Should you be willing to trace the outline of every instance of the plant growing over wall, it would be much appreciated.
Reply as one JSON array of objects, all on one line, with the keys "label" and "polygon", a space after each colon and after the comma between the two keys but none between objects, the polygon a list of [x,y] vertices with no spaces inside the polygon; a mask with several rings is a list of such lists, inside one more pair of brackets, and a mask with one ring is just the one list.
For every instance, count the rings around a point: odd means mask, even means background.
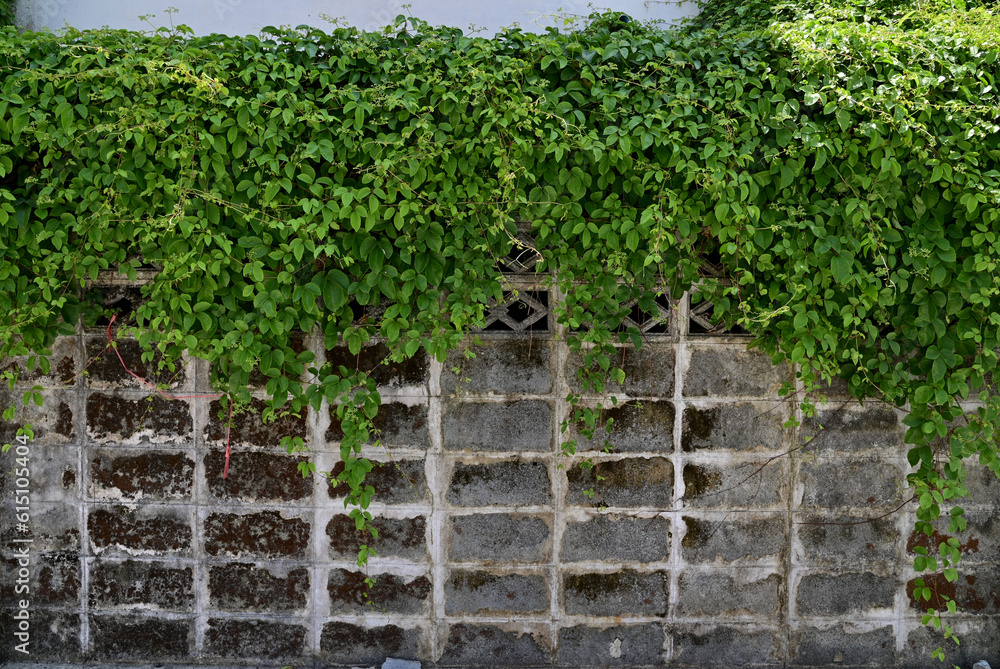
[{"label": "plant growing over wall", "polygon": [[[273,29],[261,38],[113,31],[0,34],[0,312],[0,358],[23,356],[46,372],[53,339],[101,316],[105,308],[89,285],[104,270],[133,277],[144,263],[158,268],[127,331],[170,364],[185,352],[211,361],[216,389],[245,404],[251,371],[267,377],[268,415],[334,403],[343,431],[341,472],[359,529],[368,526],[369,462],[360,455],[381,401],[369,372],[320,363],[293,348],[289,333],[318,331],[328,347],[343,343],[355,353],[374,336],[384,340],[396,361],[422,350],[441,360],[484,323],[487,306],[507,291],[500,262],[516,245],[531,246],[561,298],[553,310],[584,357],[580,375],[595,390],[624,373],[613,364],[616,345],[642,345],[638,330],[622,327],[630,299],[649,312],[662,292],[677,297],[695,285],[716,304],[716,316],[746,328],[775,362],[795,362],[806,390],[843,378],[853,395],[908,407],[909,486],[918,505],[918,530],[962,531],[967,459],[1000,473],[995,436],[1000,405],[991,382],[997,365],[1000,172],[997,17],[987,8],[939,13],[933,4],[770,7],[766,4],[718,2],[682,29],[666,31],[600,14],[583,30],[530,35],[513,29],[486,40],[402,17],[382,33]],[[920,555],[914,567],[956,579],[957,549],[944,541],[936,554]],[[723,278],[702,272],[706,259],[723,268]],[[576,417],[595,429],[596,414],[580,409]]]}]

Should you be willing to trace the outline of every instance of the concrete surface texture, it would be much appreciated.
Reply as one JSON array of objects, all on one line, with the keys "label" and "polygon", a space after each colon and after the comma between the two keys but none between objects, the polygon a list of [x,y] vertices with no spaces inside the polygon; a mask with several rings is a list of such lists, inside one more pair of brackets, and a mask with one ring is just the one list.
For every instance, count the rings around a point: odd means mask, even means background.
[{"label": "concrete surface texture", "polygon": [[[927,604],[912,601],[914,547],[932,542],[912,533],[912,508],[903,504],[901,482],[907,467],[899,411],[873,403],[859,407],[831,388],[829,407],[808,420],[778,390],[795,376],[731,336],[692,333],[684,300],[674,308],[670,327],[618,361],[630,372],[615,409],[610,453],[587,441],[573,458],[560,455],[561,430],[578,360],[547,316],[536,331],[485,333],[472,361],[457,352],[443,365],[420,355],[405,363],[378,366],[385,348],[375,343],[356,356],[303,336],[301,344],[332,360],[375,369],[385,404],[377,420],[384,446],[368,447],[379,537],[374,541],[357,534],[337,490],[321,477],[304,479],[277,443],[286,433],[304,437],[320,470],[337,470],[339,427],[329,407],[264,425],[250,413],[236,417],[229,477],[221,478],[225,432],[216,399],[171,401],[150,395],[107,350],[103,329],[88,330],[56,342],[50,376],[29,375],[25,383],[45,385],[46,406],[20,409],[17,421],[36,424],[35,439],[26,447],[30,470],[30,522],[16,521],[14,455],[6,455],[0,480],[3,620],[0,662],[142,666],[371,667],[392,658],[453,667],[911,667],[930,666],[941,635],[921,625],[922,610],[947,594],[961,606],[952,624],[964,641],[951,659],[965,667],[982,658],[997,665],[1000,642],[1000,483],[973,467],[959,582],[931,581],[938,594]],[[159,373],[131,341],[118,348],[131,369],[179,394],[208,394],[208,364],[193,359],[174,374]],[[20,598],[30,599],[30,657],[13,650]],[[126,311],[135,301],[134,287],[107,288],[108,305]],[[26,594],[17,594],[21,540],[31,537]],[[363,570],[354,563],[361,542],[379,552]],[[782,427],[792,417],[804,420],[800,429]]]}]

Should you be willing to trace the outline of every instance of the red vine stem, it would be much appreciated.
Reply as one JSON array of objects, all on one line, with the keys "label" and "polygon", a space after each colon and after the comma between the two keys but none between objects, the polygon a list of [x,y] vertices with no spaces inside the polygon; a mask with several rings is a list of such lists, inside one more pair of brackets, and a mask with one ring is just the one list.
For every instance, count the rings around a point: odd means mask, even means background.
[{"label": "red vine stem", "polygon": [[227,421],[227,431],[225,461],[222,477],[227,479],[230,461],[230,451],[231,445],[230,440],[232,419],[233,403],[229,393],[205,395],[186,395],[170,396],[129,369],[113,341],[111,330],[111,326],[116,319],[117,314],[113,314],[107,328],[108,347],[114,351],[126,372],[142,383],[151,388],[168,400],[177,400],[203,398],[210,398],[215,399],[223,397],[229,398],[229,415]]}]

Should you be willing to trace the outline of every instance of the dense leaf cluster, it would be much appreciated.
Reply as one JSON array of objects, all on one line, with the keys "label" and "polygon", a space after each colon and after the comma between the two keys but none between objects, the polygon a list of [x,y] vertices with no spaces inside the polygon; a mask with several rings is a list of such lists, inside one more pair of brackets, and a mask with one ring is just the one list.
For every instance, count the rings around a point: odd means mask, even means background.
[{"label": "dense leaf cluster", "polygon": [[[609,371],[611,345],[639,341],[638,331],[620,327],[629,299],[649,308],[663,290],[677,296],[697,283],[714,297],[719,317],[739,322],[774,359],[799,363],[805,387],[841,376],[855,395],[909,407],[910,477],[927,533],[951,499],[965,495],[963,461],[970,457],[1000,473],[994,432],[999,410],[991,380],[997,364],[1000,172],[997,19],[989,8],[939,12],[934,2],[911,7],[869,1],[836,6],[724,2],[710,5],[698,20],[669,31],[602,14],[582,29],[534,35],[512,30],[484,39],[402,18],[381,33],[274,29],[259,38],[128,32],[0,33],[0,312],[0,356],[45,354],[54,337],[103,312],[87,285],[104,269],[132,275],[144,263],[158,268],[133,325],[141,342],[176,361],[183,351],[212,361],[217,388],[245,401],[251,371],[264,374],[273,411],[334,402],[345,424],[344,475],[356,503],[367,502],[361,446],[380,401],[367,371],[315,365],[311,352],[296,352],[289,333],[319,331],[329,347],[343,341],[355,351],[372,336],[382,337],[397,358],[423,350],[440,359],[483,322],[486,306],[506,292],[500,261],[516,244],[535,248],[562,298],[555,311],[597,372]],[[953,576],[957,552],[946,545],[919,565]],[[951,508],[950,531],[965,529],[960,508]]]}]

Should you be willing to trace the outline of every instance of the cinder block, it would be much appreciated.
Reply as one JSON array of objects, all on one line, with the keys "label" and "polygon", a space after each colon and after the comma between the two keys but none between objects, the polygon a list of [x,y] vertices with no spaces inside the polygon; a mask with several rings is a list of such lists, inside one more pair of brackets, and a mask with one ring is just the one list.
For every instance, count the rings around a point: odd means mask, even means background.
[{"label": "cinder block", "polygon": [[205,551],[210,555],[237,558],[251,557],[301,559],[308,555],[310,525],[308,521],[292,516],[287,518],[276,511],[262,511],[245,515],[213,512],[205,519],[203,531]]},{"label": "cinder block", "polygon": [[995,650],[1000,647],[1000,619],[994,616],[973,617],[947,616],[947,623],[962,642],[959,646],[952,642],[944,642],[941,630],[922,624],[919,617],[904,619],[900,626],[900,635],[905,637],[903,648],[897,655],[898,666],[909,667],[931,666],[927,659],[936,648],[941,647],[945,649],[949,666],[954,664],[963,667],[973,667],[975,662],[985,659],[994,667],[998,664]]},{"label": "cinder block", "polygon": [[871,408],[863,409],[854,406],[847,408],[829,409],[818,411],[816,415],[803,420],[801,433],[803,437],[810,438],[807,448],[825,451],[855,451],[872,450],[882,454],[899,452],[903,445],[903,429],[896,411],[891,408]]},{"label": "cinder block", "polygon": [[86,407],[87,432],[91,439],[100,443],[114,442],[125,443],[138,443],[144,438],[157,443],[183,442],[191,440],[193,425],[189,404],[182,400],[168,400],[154,394],[145,399],[128,399],[102,392],[94,392],[87,398]]},{"label": "cinder block", "polygon": [[91,608],[102,609],[127,608],[149,608],[172,611],[192,611],[194,603],[193,572],[191,567],[172,567],[158,561],[152,562],[129,560],[121,562],[97,559],[90,567],[89,582],[89,604]]},{"label": "cinder block", "polygon": [[773,664],[778,660],[781,647],[778,631],[754,625],[710,624],[696,625],[681,625],[672,629],[674,663],[683,666],[705,667],[710,666],[734,667]]},{"label": "cinder block", "polygon": [[[373,428],[378,432],[377,437],[384,447],[403,447],[425,449],[429,446],[428,420],[428,409],[426,404],[406,404],[399,402],[387,402],[382,405],[372,423]],[[326,442],[340,442],[344,436],[340,422],[336,416],[336,407],[330,406],[330,423],[325,435]]]},{"label": "cinder block", "polygon": [[22,641],[12,636],[19,622],[14,620],[15,608],[5,605],[0,610],[0,626],[8,637],[4,642],[2,659],[19,660],[37,665],[46,662],[64,662],[75,666],[83,664],[84,655],[81,651],[80,636],[81,620],[79,614],[34,607],[29,608],[29,635],[28,655],[24,655],[13,648]]},{"label": "cinder block", "polygon": [[429,604],[429,598],[432,588],[430,580],[424,576],[409,579],[389,573],[371,574],[376,584],[371,588],[365,583],[366,573],[334,568],[330,570],[328,581],[328,589],[331,605],[331,613],[374,613],[419,614],[424,613]]},{"label": "cinder block", "polygon": [[488,506],[495,505],[508,506],[531,505],[542,505],[551,503],[551,488],[547,469],[543,463],[516,460],[497,462],[486,464],[471,464],[457,463],[453,471],[447,495],[448,502],[458,506]]},{"label": "cinder block", "polygon": [[378,532],[378,539],[374,538],[368,533],[358,531],[353,519],[346,515],[334,515],[326,526],[326,533],[330,540],[330,556],[336,559],[356,559],[361,545],[368,545],[383,557],[397,557],[415,561],[427,560],[426,535],[426,519],[420,516],[412,518],[396,518],[376,517],[372,522]]},{"label": "cinder block", "polygon": [[797,557],[800,561],[816,566],[852,565],[856,567],[877,564],[896,564],[899,558],[897,547],[899,534],[894,517],[874,519],[869,522],[863,517],[840,515],[834,517],[796,514],[793,526],[797,534],[801,548]]},{"label": "cinder block", "polygon": [[626,667],[645,666],[661,666],[663,662],[665,635],[662,625],[650,624],[611,627],[602,629],[582,625],[560,629],[556,661],[556,665],[573,667],[588,666],[622,666]]},{"label": "cinder block", "polygon": [[[625,374],[624,384],[608,383],[603,394],[620,396],[624,393],[631,397],[672,397],[674,393],[674,378],[675,354],[672,343],[647,343],[638,351],[630,345],[619,350],[611,361],[611,365],[622,369]],[[564,369],[567,381],[571,390],[581,393],[582,387],[578,374],[583,364],[584,356],[575,352],[569,352]],[[587,394],[594,393],[592,387]]]},{"label": "cinder block", "polygon": [[962,507],[967,508],[974,506],[986,509],[994,509],[1000,506],[1000,481],[999,474],[993,472],[989,469],[972,462],[967,464],[968,474],[965,484],[969,492],[969,501],[963,500]]},{"label": "cinder block", "polygon": [[464,613],[477,614],[531,613],[548,611],[549,607],[549,595],[545,578],[541,575],[495,574],[479,571],[463,571],[453,570],[445,586],[445,594],[446,600],[445,611],[447,615],[456,615]]},{"label": "cinder block", "polygon": [[574,436],[578,442],[578,450],[604,450],[606,440],[614,452],[673,452],[673,431],[675,412],[673,403],[668,401],[645,401],[620,404],[603,412],[602,418],[606,423],[611,422],[611,432],[601,427],[592,439],[587,439],[574,427]]},{"label": "cinder block", "polygon": [[665,616],[668,608],[669,576],[665,571],[639,572],[628,569],[611,573],[566,574],[563,581],[566,613],[595,616]]},{"label": "cinder block", "polygon": [[736,573],[691,571],[681,572],[678,584],[678,615],[700,618],[716,617],[723,618],[734,616],[758,616],[772,619],[780,613],[782,578],[777,574],[762,574],[752,570],[740,570]]},{"label": "cinder block", "polygon": [[[971,509],[964,514],[967,524],[967,530],[954,536],[959,540],[959,547],[962,565],[972,565],[984,563],[996,563],[1000,554],[1000,519],[993,509]],[[933,554],[937,553],[942,542],[947,542],[950,536],[936,531],[929,537],[921,532],[911,532],[907,542],[908,560],[917,556],[913,549],[918,546],[926,548]]]},{"label": "cinder block", "polygon": [[683,499],[686,507],[693,508],[732,509],[762,509],[783,505],[788,493],[787,470],[780,462],[773,462],[765,466],[761,463],[751,462],[722,465],[690,462],[684,465],[683,474],[685,489]]},{"label": "cinder block", "polygon": [[380,387],[395,388],[426,385],[429,372],[428,358],[424,350],[420,349],[410,358],[401,362],[393,362],[388,359],[389,349],[382,343],[364,345],[358,354],[351,354],[347,346],[339,346],[327,350],[326,359],[334,365],[334,370],[343,365],[351,371],[363,371],[369,374]]},{"label": "cinder block", "polygon": [[929,600],[914,598],[915,579],[911,579],[907,584],[907,597],[911,610],[924,612],[931,608],[939,611],[946,610],[946,597],[956,602],[960,613],[975,615],[997,615],[1000,611],[1000,576],[997,572],[997,564],[978,565],[978,568],[958,566],[959,573],[957,581],[948,582],[942,573],[918,575],[931,590],[932,594]]},{"label": "cinder block", "polygon": [[614,514],[595,516],[586,522],[567,522],[562,539],[561,561],[565,562],[602,560],[612,562],[662,562],[669,558],[671,538],[670,520],[665,517],[639,518]]},{"label": "cinder block", "polygon": [[[577,464],[567,467],[568,486],[567,503],[575,505],[604,505],[610,507],[653,507],[670,508],[673,502],[673,465],[669,459],[661,457],[644,458],[634,457],[619,460],[595,459],[593,467],[585,468]],[[588,490],[594,490],[593,498],[584,493]]]},{"label": "cinder block", "polygon": [[[32,541],[30,548],[32,555],[55,554],[77,558],[81,553],[80,517],[76,506],[59,503],[36,502],[32,500],[30,504],[30,517],[27,523]],[[14,551],[20,551],[24,544],[14,540],[26,538],[26,534],[17,529],[19,522],[15,522],[15,508],[8,498],[7,505],[0,507],[0,545],[8,556]]]},{"label": "cinder block", "polygon": [[90,640],[93,657],[108,661],[133,662],[140,660],[154,661],[158,660],[175,661],[185,659],[189,656],[194,634],[192,620],[172,620],[150,617],[138,618],[134,615],[91,615],[90,620]]},{"label": "cinder block", "polygon": [[380,664],[388,657],[407,659],[417,659],[419,650],[420,634],[419,629],[404,629],[395,625],[389,625],[367,628],[343,622],[330,622],[323,626],[320,642],[321,656],[329,663],[337,665],[368,667]]},{"label": "cinder block", "polygon": [[[394,460],[390,462],[380,462],[372,461],[373,468],[365,478],[365,485],[373,486],[375,493],[372,498],[374,502],[393,505],[400,504],[414,504],[426,501],[429,495],[425,474],[425,464],[423,460]],[[335,486],[331,482],[327,487],[329,498],[334,499],[342,498],[347,492],[346,484],[340,483]],[[344,470],[344,463],[339,460],[332,470],[333,477],[339,476]]]},{"label": "cinder block", "polygon": [[[208,406],[208,420],[205,430],[204,438],[218,446],[224,446],[228,436],[231,445],[242,444],[274,449],[280,448],[281,439],[286,436],[305,438],[306,434],[305,411],[299,416],[287,415],[265,424],[261,419],[266,404],[263,400],[254,398],[245,412],[232,415],[233,424],[231,430],[227,432],[226,421],[228,417],[228,410],[222,410],[220,400],[213,400]],[[219,419],[220,410],[224,418]],[[230,474],[234,473],[231,465]]]},{"label": "cinder block", "polygon": [[244,660],[254,658],[273,660],[299,657],[303,654],[306,629],[303,625],[289,624],[259,620],[210,618],[205,632],[204,651],[209,655]]},{"label": "cinder block", "polygon": [[[553,390],[553,377],[550,364],[551,354],[549,341],[536,337],[531,339],[516,339],[500,341],[486,341],[480,346],[473,346],[470,350],[475,353],[476,358],[466,359],[463,350],[450,352],[444,366],[441,379],[442,392],[446,394],[483,393],[493,393],[502,395],[517,394],[547,394]],[[453,370],[457,367],[461,369],[457,375]]]},{"label": "cinder block", "polygon": [[0,420],[0,445],[8,443],[17,446],[17,430],[28,424],[32,425],[33,435],[30,444],[31,450],[46,444],[62,446],[75,441],[77,437],[74,426],[74,413],[71,405],[72,399],[68,392],[51,390],[43,392],[43,406],[39,407],[32,402],[25,406],[23,402],[21,390],[8,391],[6,380],[0,383],[0,405],[4,410],[12,406],[15,411],[12,421]]},{"label": "cinder block", "polygon": [[798,463],[798,479],[803,489],[801,508],[823,508],[832,509],[855,508],[869,510],[873,508],[892,508],[902,502],[899,491],[904,476],[896,464],[877,460],[851,460],[839,459],[835,461],[817,461],[803,460]]},{"label": "cinder block", "polygon": [[718,563],[722,564],[759,561],[769,559],[773,561],[779,557],[786,544],[786,527],[784,518],[777,516],[750,516],[746,514],[738,514],[744,518],[730,516],[720,519],[684,516],[686,531],[681,543],[683,559],[689,563]]},{"label": "cinder block", "polygon": [[517,514],[477,514],[465,516],[452,516],[451,521],[451,540],[448,558],[453,561],[493,561],[536,562],[548,559],[551,552],[550,531],[551,516],[548,521],[542,517]]},{"label": "cinder block", "polygon": [[306,606],[310,585],[309,571],[304,567],[286,568],[283,575],[272,573],[271,569],[247,563],[236,562],[209,566],[209,599],[211,607],[218,610],[242,612],[291,612],[303,610]]},{"label": "cinder block", "polygon": [[157,354],[152,361],[146,362],[142,361],[142,349],[134,339],[116,339],[117,355],[114,349],[108,348],[107,336],[87,336],[85,345],[87,365],[84,377],[86,387],[97,389],[128,388],[151,390],[149,385],[144,384],[127,372],[125,367],[148,383],[162,389],[164,385],[169,389],[176,389],[187,381],[187,371],[183,361],[176,363],[173,373],[167,366],[159,370],[159,363],[163,356]]},{"label": "cinder block", "polygon": [[548,401],[534,400],[521,400],[503,403],[489,402],[453,402],[446,405],[442,429],[444,445],[447,450],[546,452],[551,450],[554,430],[552,405]]},{"label": "cinder block", "polygon": [[149,450],[138,451],[102,450],[92,452],[90,467],[90,493],[94,498],[126,501],[150,499],[155,500],[190,500],[192,493],[195,463],[187,453]]},{"label": "cinder block", "polygon": [[742,347],[711,346],[707,347],[690,347],[691,357],[684,377],[683,394],[688,397],[721,397],[776,398],[783,383],[792,381],[793,377],[787,365],[774,366],[768,356],[759,352],[746,350]]},{"label": "cinder block", "polygon": [[153,508],[139,509],[134,513],[123,507],[100,507],[91,509],[88,518],[89,537],[95,553],[99,554],[108,549],[117,549],[132,555],[141,554],[151,555],[161,553],[190,554],[192,533],[187,511],[181,509]]},{"label": "cinder block", "polygon": [[[81,448],[75,445],[50,443],[46,444],[31,442],[27,448],[14,449],[1,457],[5,460],[5,468],[0,476],[0,499],[14,505],[16,497],[23,497],[24,492],[16,492],[25,489],[22,470],[27,466],[30,482],[28,488],[31,505],[42,502],[52,502],[62,506],[73,506],[81,497],[78,476],[79,461]],[[0,444],[9,443],[0,438]],[[22,446],[16,442],[10,442],[14,445]]]},{"label": "cinder block", "polygon": [[546,665],[550,662],[550,652],[546,643],[546,631],[540,627],[537,631],[528,632],[506,631],[494,625],[455,624],[450,627],[447,641],[443,655],[439,661],[439,665],[471,666],[488,662],[487,666],[502,667],[526,667]]},{"label": "cinder block", "polygon": [[[29,549],[27,566],[20,564],[18,558],[23,560],[23,556],[15,553],[1,560],[4,578],[0,585],[0,599],[5,607],[14,607],[15,603],[29,595],[31,607],[48,606],[75,608],[80,607],[80,559],[77,555],[51,554],[34,555]],[[17,592],[25,586],[29,588],[28,592]]]},{"label": "cinder block", "polygon": [[[22,356],[8,358],[8,363],[0,368],[0,372],[9,371],[18,371],[18,382],[15,387],[27,389],[35,385],[40,385],[46,388],[67,387],[77,386],[77,371],[81,368],[79,342],[76,336],[58,336],[50,348],[51,352],[49,359],[49,374],[42,374],[40,367],[37,363],[31,371],[27,369],[28,356]],[[105,336],[102,341],[107,341]],[[8,384],[4,383],[5,389]]]},{"label": "cinder block", "polygon": [[840,572],[836,574],[808,573],[800,579],[795,595],[798,615],[806,617],[819,616],[841,616],[866,612],[876,609],[892,609],[894,605],[896,582],[893,576],[880,576],[874,573],[846,573]]},{"label": "cinder block", "polygon": [[281,453],[261,452],[234,449],[231,453],[228,477],[224,478],[225,450],[212,450],[204,456],[205,473],[208,490],[214,499],[244,502],[300,502],[311,497],[313,490],[313,479],[303,477],[297,466],[302,458]]},{"label": "cinder block", "polygon": [[895,634],[892,626],[875,624],[857,629],[853,626],[839,625],[827,628],[804,626],[792,633],[791,664],[811,667],[828,665],[845,666],[873,665],[881,667],[890,666],[895,663]]},{"label": "cinder block", "polygon": [[687,406],[684,411],[682,433],[682,449],[687,452],[702,450],[735,450],[739,451],[762,450],[779,450],[785,446],[783,424],[786,419],[787,409],[780,405],[757,405],[747,402],[728,404],[719,404],[705,407]]}]

